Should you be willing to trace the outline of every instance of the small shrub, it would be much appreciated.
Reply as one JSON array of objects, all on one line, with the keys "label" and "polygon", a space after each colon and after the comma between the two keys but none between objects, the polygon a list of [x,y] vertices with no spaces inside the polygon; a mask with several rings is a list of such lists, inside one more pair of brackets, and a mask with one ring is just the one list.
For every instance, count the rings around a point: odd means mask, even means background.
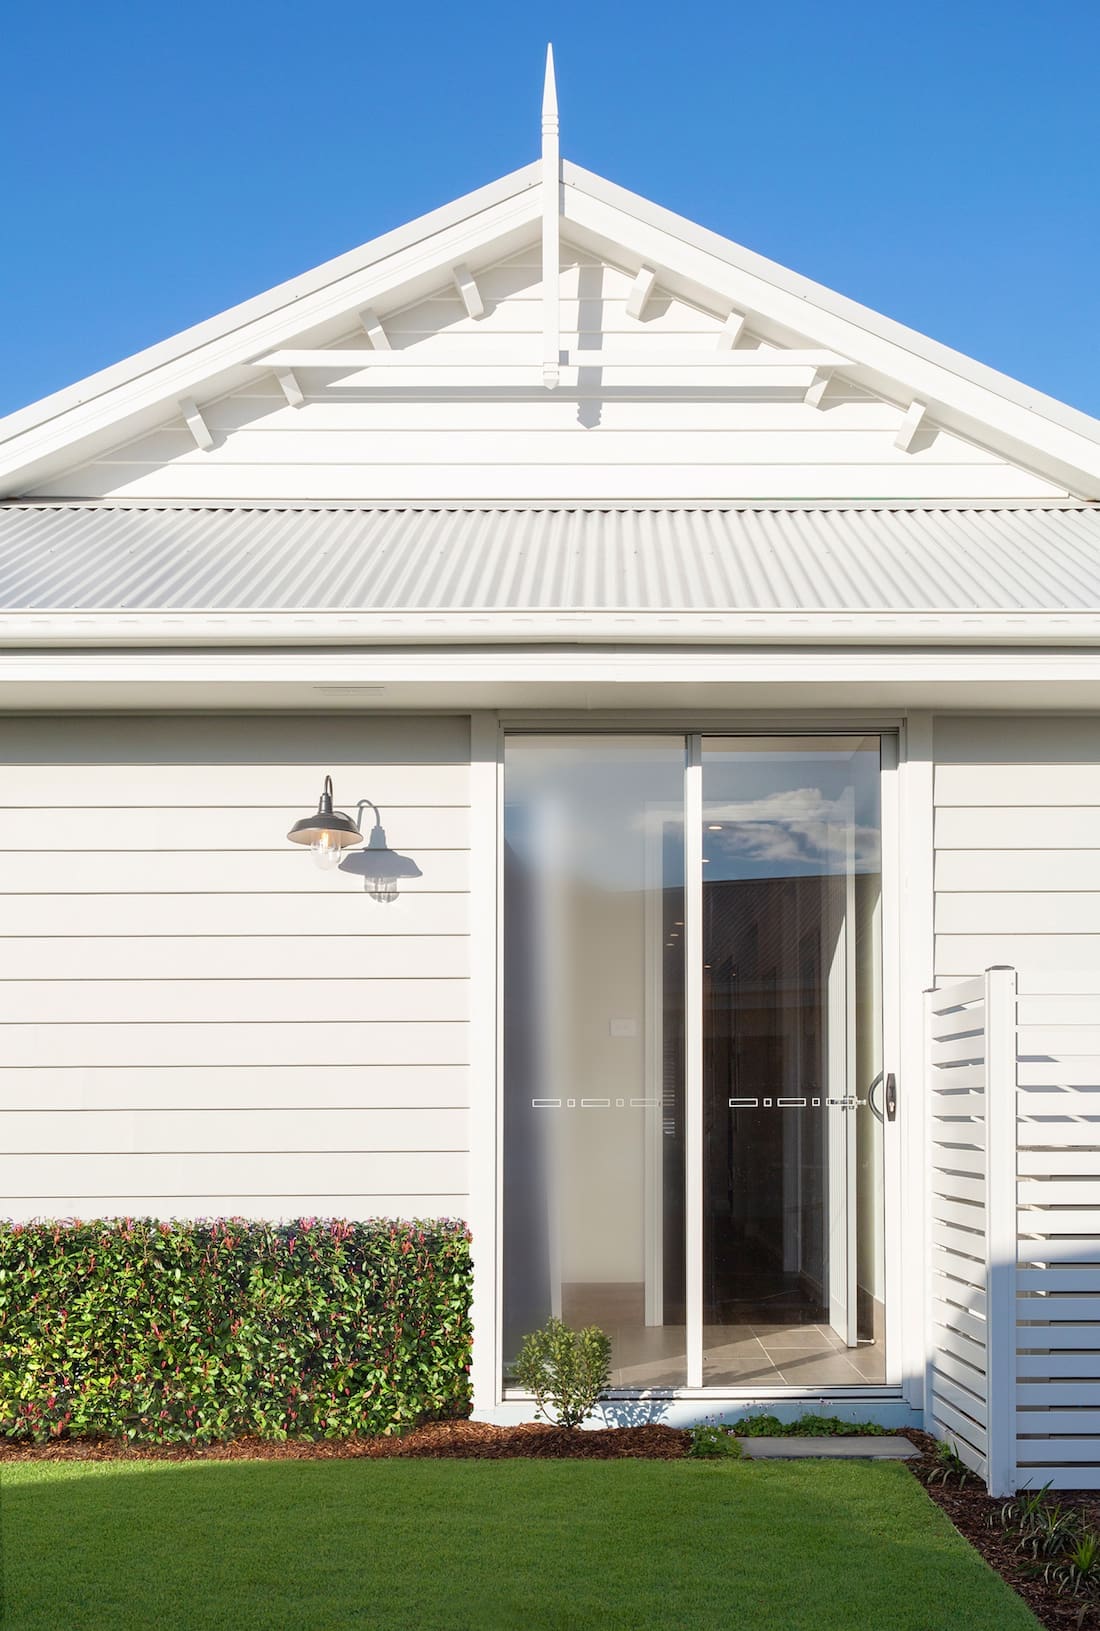
[{"label": "small shrub", "polygon": [[710,1423],[695,1425],[691,1430],[691,1442],[688,1453],[692,1458],[739,1458],[742,1454],[742,1449],[737,1439],[728,1428]]},{"label": "small shrub", "polygon": [[560,1425],[567,1428],[579,1427],[589,1415],[610,1381],[611,1339],[595,1325],[575,1332],[559,1319],[551,1318],[543,1328],[524,1339],[514,1370],[515,1377],[520,1386],[535,1395],[536,1413],[550,1419],[551,1409]]},{"label": "small shrub", "polygon": [[946,1486],[953,1481],[961,1487],[974,1476],[960,1456],[954,1444],[940,1441],[936,1448],[936,1464],[926,1478],[929,1484],[940,1482]]},{"label": "small shrub", "polygon": [[1100,1593],[1100,1536],[1090,1530],[1079,1534],[1073,1545],[1058,1559],[1047,1564],[1043,1572],[1045,1578],[1067,1593],[1073,1595]]},{"label": "small shrub", "polygon": [[837,1417],[806,1414],[789,1423],[783,1423],[776,1416],[764,1414],[746,1417],[732,1424],[730,1431],[742,1437],[809,1437],[832,1436],[882,1436],[887,1430],[878,1425],[870,1422],[851,1423]]}]

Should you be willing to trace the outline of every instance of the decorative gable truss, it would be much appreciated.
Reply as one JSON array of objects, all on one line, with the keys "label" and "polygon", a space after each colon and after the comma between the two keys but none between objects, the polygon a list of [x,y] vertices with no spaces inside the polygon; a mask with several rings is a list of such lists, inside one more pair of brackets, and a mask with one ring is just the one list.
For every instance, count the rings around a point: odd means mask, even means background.
[{"label": "decorative gable truss", "polygon": [[0,423],[0,491],[10,496],[256,500],[591,500],[1100,498],[1099,424],[558,159],[552,70],[543,106],[543,161]]}]

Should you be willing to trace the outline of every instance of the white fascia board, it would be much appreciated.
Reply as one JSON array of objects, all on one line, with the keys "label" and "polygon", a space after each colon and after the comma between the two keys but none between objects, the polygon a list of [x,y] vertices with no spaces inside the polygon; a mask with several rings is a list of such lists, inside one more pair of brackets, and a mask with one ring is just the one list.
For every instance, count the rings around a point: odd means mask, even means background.
[{"label": "white fascia board", "polygon": [[[209,707],[232,707],[236,687],[270,688],[277,697],[284,686],[319,688],[312,706],[333,707],[338,688],[371,687],[370,708],[385,707],[389,687],[439,687],[439,705],[453,704],[459,686],[547,685],[585,694],[589,686],[641,687],[667,694],[672,687],[704,685],[731,688],[754,683],[805,691],[806,705],[817,708],[823,687],[839,684],[897,688],[933,685],[943,696],[956,688],[951,706],[967,707],[967,689],[980,685],[1030,695],[1029,708],[1043,708],[1036,686],[1057,686],[1073,697],[1078,687],[1100,688],[1100,652],[1095,650],[1031,651],[838,649],[795,651],[757,647],[664,650],[655,664],[653,652],[629,648],[577,649],[546,647],[526,650],[434,647],[356,651],[180,650],[127,652],[90,650],[10,652],[0,674],[0,702],[30,688],[66,687],[80,707],[82,686],[93,696],[99,686],[132,687],[131,707],[156,708],[157,688],[185,685],[209,689]],[[631,706],[629,694],[616,690],[616,706]],[[1095,700],[1081,696],[1071,706],[1092,709]],[[676,707],[674,695],[663,706]]]},{"label": "white fascia board", "polygon": [[563,220],[592,247],[608,252],[624,244],[657,268],[666,285],[670,275],[683,280],[689,298],[718,297],[753,315],[761,313],[792,333],[804,335],[853,359],[857,378],[883,394],[925,400],[938,423],[991,447],[1066,485],[1077,497],[1100,498],[1100,421],[863,306],[581,168],[565,162],[563,166]]},{"label": "white fascia board", "polygon": [[655,613],[613,609],[596,611],[385,611],[253,612],[228,610],[204,612],[32,611],[0,614],[0,649],[146,647],[457,646],[509,644],[650,647],[688,646],[877,647],[1074,647],[1100,644],[1100,612],[1002,611],[771,611],[711,612],[664,610]]},{"label": "white fascia board", "polygon": [[144,428],[150,411],[187,395],[218,396],[252,379],[247,364],[257,355],[397,295],[402,301],[421,279],[438,275],[440,285],[447,284],[455,261],[477,261],[535,227],[540,215],[539,167],[536,163],[425,216],[52,395],[0,419],[0,492],[9,494],[47,474],[57,462],[63,469],[82,462],[89,439],[114,431],[113,440],[124,439],[130,420]]}]

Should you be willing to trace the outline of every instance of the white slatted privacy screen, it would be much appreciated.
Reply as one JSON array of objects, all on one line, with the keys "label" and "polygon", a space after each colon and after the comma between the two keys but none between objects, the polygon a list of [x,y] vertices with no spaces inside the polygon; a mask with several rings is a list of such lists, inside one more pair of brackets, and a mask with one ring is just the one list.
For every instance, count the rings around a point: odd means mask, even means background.
[{"label": "white slatted privacy screen", "polygon": [[1017,975],[1010,969],[994,969],[977,979],[957,982],[928,995],[928,1065],[930,1104],[931,1269],[929,1391],[932,1426],[999,1495],[1018,1487],[1100,1488],[1100,974]]}]

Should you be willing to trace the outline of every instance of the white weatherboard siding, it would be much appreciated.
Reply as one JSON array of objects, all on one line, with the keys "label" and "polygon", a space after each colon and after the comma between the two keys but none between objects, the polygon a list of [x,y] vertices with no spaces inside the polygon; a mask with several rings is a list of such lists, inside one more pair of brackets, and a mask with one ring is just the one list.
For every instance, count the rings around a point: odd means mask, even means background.
[{"label": "white weatherboard siding", "polygon": [[[572,354],[602,348],[649,367],[586,367],[552,393],[536,385],[515,401],[515,370],[491,368],[539,355],[543,312],[539,245],[531,248],[475,274],[486,312],[472,318],[453,283],[406,309],[380,313],[392,351],[415,363],[414,392],[399,383],[390,365],[370,372],[373,349],[358,320],[332,347],[363,349],[365,371],[336,373],[301,367],[294,372],[304,402],[291,407],[274,374],[257,371],[252,385],[200,404],[213,446],[200,448],[183,416],[30,489],[32,496],[222,499],[434,500],[818,498],[1035,498],[1063,496],[1066,490],[927,420],[906,449],[896,445],[907,405],[882,399],[838,373],[818,406],[804,400],[806,390],[768,383],[730,393],[714,365],[725,316],[676,298],[656,286],[637,319],[626,310],[635,275],[593,255],[562,246],[561,346]],[[759,346],[749,327],[737,340],[737,350]],[[770,343],[758,352],[763,361],[778,354]]]},{"label": "white weatherboard siding", "polygon": [[939,981],[969,975],[995,964],[1009,964],[1024,973],[1100,968],[1100,722],[1093,714],[1070,717],[938,717],[935,722],[936,972]]},{"label": "white weatherboard siding", "polygon": [[[6,720],[0,726],[0,1182],[7,1215],[218,1214],[464,1215],[467,1207],[469,731],[464,718],[117,718]],[[284,838],[290,823],[313,807],[325,772],[333,773],[338,805],[351,810],[362,796],[379,805],[390,845],[421,868],[391,905],[370,899],[359,876],[321,872]]]}]

